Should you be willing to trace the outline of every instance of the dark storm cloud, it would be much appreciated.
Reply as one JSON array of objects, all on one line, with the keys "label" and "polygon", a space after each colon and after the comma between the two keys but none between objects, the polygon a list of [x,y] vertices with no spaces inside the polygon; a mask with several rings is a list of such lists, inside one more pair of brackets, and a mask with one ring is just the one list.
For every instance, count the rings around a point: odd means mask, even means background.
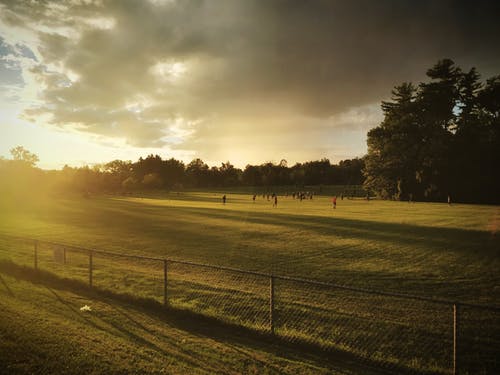
[{"label": "dark storm cloud", "polygon": [[[450,57],[465,65],[478,65],[489,73],[500,64],[500,53],[494,46],[500,42],[499,6],[490,2],[416,1],[361,1],[342,2],[266,1],[262,2],[244,2],[241,9],[249,18],[237,28],[238,32],[210,42],[216,44],[222,41],[233,48],[225,51],[226,66],[223,83],[217,85],[222,99],[240,95],[244,98],[267,97],[288,103],[302,112],[320,116],[329,115],[350,107],[380,101],[390,90],[393,85],[405,80],[420,79],[428,66],[443,57]],[[214,86],[200,87],[211,93],[216,91]]]},{"label": "dark storm cloud", "polygon": [[[159,140],[180,117],[187,123],[185,141],[175,147],[195,150],[202,155],[209,155],[212,147],[222,147],[217,141],[233,127],[243,129],[228,139],[233,145],[257,142],[262,133],[289,138],[280,140],[285,146],[282,152],[301,144],[300,133],[307,127],[324,148],[325,134],[336,129],[366,130],[380,121],[380,112],[374,110],[397,83],[424,79],[425,70],[441,58],[449,57],[466,69],[475,66],[486,76],[500,72],[500,24],[497,20],[500,10],[500,3],[487,1],[253,1],[121,1],[79,2],[6,2],[1,16],[5,24],[34,29],[38,36],[37,50],[44,68],[33,67],[32,71],[44,85],[41,106],[33,111],[50,113],[52,124],[78,123],[85,131],[110,137],[121,134],[133,144],[161,144]],[[141,107],[139,111],[126,116],[123,112],[132,106]],[[269,142],[269,153],[276,142]]]}]

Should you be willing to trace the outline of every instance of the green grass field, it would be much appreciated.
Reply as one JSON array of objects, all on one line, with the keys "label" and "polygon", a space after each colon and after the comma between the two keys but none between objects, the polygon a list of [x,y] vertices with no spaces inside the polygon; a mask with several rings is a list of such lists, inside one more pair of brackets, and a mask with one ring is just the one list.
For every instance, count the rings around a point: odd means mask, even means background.
[{"label": "green grass field", "polygon": [[[104,297],[81,288],[69,288],[64,282],[35,279],[36,283],[18,270],[0,268],[0,275],[0,374],[123,374],[128,373],[185,374],[356,374],[360,368],[367,373],[377,374],[378,372],[343,359],[333,359],[318,355],[306,354],[291,347],[279,347],[274,343],[249,335],[245,336],[209,321],[203,321],[163,314],[136,304],[127,303]],[[83,313],[79,308],[90,304],[92,311]]]},{"label": "green grass field", "polygon": [[[333,209],[329,197],[316,196],[313,200],[300,201],[280,196],[277,209],[260,195],[254,204],[249,194],[229,192],[226,206],[221,203],[222,192],[183,192],[135,197],[93,197],[89,199],[69,197],[39,199],[27,197],[3,201],[0,214],[1,233],[127,254],[143,255],[212,264],[281,275],[301,277],[357,287],[498,306],[500,291],[500,241],[497,233],[500,216],[499,207],[471,205],[353,200],[338,200],[337,209]],[[307,342],[313,335],[319,344],[391,364],[428,371],[447,372],[450,366],[449,346],[452,339],[447,308],[351,293],[307,288],[282,280],[276,285],[277,333],[284,337]],[[222,272],[215,274],[204,269],[176,265],[169,270],[171,279],[169,297],[175,307],[216,317],[224,316],[226,321],[251,328],[267,328],[267,280],[242,278]],[[95,258],[94,286],[162,301],[162,264]],[[40,267],[64,276],[87,281],[86,255],[69,255],[68,263],[79,266],[70,268],[54,262],[52,248],[40,248]],[[495,328],[489,342],[496,354],[499,347],[497,315],[472,319],[473,312],[465,312],[472,336],[479,329]],[[13,247],[4,243],[1,259],[33,265],[31,245]],[[427,339],[436,331],[442,332],[438,340]],[[487,371],[498,365],[488,363]],[[247,368],[234,372],[250,372]]]},{"label": "green grass field", "polygon": [[317,197],[311,201],[300,201],[280,197],[277,209],[260,196],[253,205],[250,195],[228,194],[228,203],[223,207],[218,193],[173,193],[151,197],[105,197],[5,202],[0,213],[1,233],[10,234],[71,244],[83,247],[117,252],[166,257],[287,275],[299,276],[362,287],[436,296],[471,302],[494,303],[500,295],[498,270],[500,263],[500,240],[498,234],[500,211],[498,206],[456,205],[354,200],[339,200],[337,209],[333,210],[328,197]]}]

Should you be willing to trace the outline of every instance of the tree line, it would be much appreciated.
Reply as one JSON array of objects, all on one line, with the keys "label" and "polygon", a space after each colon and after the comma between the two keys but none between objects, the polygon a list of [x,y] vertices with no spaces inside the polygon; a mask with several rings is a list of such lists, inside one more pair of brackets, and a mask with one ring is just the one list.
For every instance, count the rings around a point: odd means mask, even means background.
[{"label": "tree line", "polygon": [[0,159],[0,172],[4,186],[9,181],[13,183],[12,190],[18,190],[24,181],[35,179],[38,186],[48,185],[57,190],[78,192],[84,194],[107,193],[121,193],[150,190],[180,190],[184,188],[217,188],[241,186],[257,187],[262,191],[269,191],[278,186],[292,186],[298,188],[314,185],[361,185],[364,179],[362,172],[364,165],[363,159],[356,158],[342,161],[334,165],[327,159],[297,163],[289,168],[285,159],[277,163],[269,162],[259,165],[248,165],[243,169],[237,168],[229,162],[222,163],[219,167],[215,166],[210,167],[198,157],[186,165],[182,162],[173,158],[164,159],[157,155],[150,155],[135,162],[115,160],[108,163],[81,167],[64,166],[61,170],[45,171],[36,168],[37,156],[21,147],[11,150],[12,159]]},{"label": "tree line", "polygon": [[368,132],[368,152],[365,157],[364,182],[365,188],[386,199],[439,201],[448,200],[466,202],[500,203],[500,74],[482,82],[476,68],[464,71],[448,58],[440,61],[427,71],[430,81],[417,84],[403,83],[393,88],[391,100],[381,102],[384,118],[381,124]]}]

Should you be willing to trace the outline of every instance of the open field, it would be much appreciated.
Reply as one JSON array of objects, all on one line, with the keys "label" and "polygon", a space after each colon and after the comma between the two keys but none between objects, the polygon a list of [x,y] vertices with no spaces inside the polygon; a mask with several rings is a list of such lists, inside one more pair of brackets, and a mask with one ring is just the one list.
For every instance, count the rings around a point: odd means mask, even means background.
[{"label": "open field", "polygon": [[354,200],[339,200],[337,209],[333,210],[328,197],[317,197],[311,201],[300,201],[280,197],[277,209],[260,196],[254,205],[249,195],[228,195],[228,203],[223,207],[218,193],[172,193],[168,195],[147,198],[125,197],[106,197],[4,202],[0,215],[2,233],[66,243],[88,248],[201,262],[250,270],[305,277],[344,284],[461,300],[465,302],[496,302],[500,296],[498,268],[500,264],[498,227],[500,223],[500,211],[498,206],[455,205]]},{"label": "open field", "polygon": [[[228,194],[228,204],[222,205],[220,192],[185,192],[138,197],[56,198],[30,201],[4,202],[0,217],[3,233],[115,252],[206,263],[266,273],[301,277],[357,287],[498,306],[499,288],[500,243],[497,232],[499,207],[353,200],[338,200],[337,209],[333,210],[329,198],[317,196],[312,200],[300,201],[280,196],[277,209],[260,195],[254,204],[248,194]],[[308,286],[288,280],[276,280],[276,333],[293,341],[313,341],[321,346],[332,347],[387,364],[434,372],[449,372],[451,359],[450,350],[453,338],[450,306]],[[211,316],[252,329],[268,329],[268,280],[175,263],[169,264],[169,301],[171,306]],[[95,256],[94,286],[163,301],[163,266],[155,262],[133,262],[129,260],[102,258]],[[477,356],[474,361],[488,363],[482,370],[488,373],[499,366],[490,358],[499,352],[498,314],[463,310],[463,329],[471,336],[484,336],[488,351],[469,341],[468,348],[483,354],[467,353],[463,357]],[[55,250],[49,246],[40,246],[40,268],[85,282],[88,278],[87,255],[69,253],[67,266],[54,260]],[[3,239],[1,258],[32,266],[32,243],[15,247]]]}]

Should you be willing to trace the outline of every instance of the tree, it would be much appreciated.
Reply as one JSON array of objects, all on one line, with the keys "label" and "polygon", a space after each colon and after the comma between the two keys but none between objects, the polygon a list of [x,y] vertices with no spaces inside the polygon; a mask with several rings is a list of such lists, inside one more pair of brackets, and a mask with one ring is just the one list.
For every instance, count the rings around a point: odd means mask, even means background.
[{"label": "tree", "polygon": [[203,160],[196,158],[189,163],[186,167],[185,174],[188,185],[195,187],[207,186],[208,182],[208,174],[209,169],[208,165],[203,162]]},{"label": "tree", "polygon": [[226,163],[222,163],[220,168],[219,169],[219,174],[221,181],[222,186],[233,186],[238,185],[240,179],[241,171],[233,166],[228,160]]},{"label": "tree", "polygon": [[142,184],[145,188],[152,189],[158,189],[162,187],[164,183],[163,182],[160,176],[156,173],[148,173],[143,177]]},{"label": "tree", "polygon": [[36,154],[32,153],[21,146],[18,146],[10,150],[10,152],[13,158],[13,160],[22,162],[31,167],[34,167],[39,160],[38,156]]},{"label": "tree", "polygon": [[49,181],[47,172],[35,167],[38,157],[21,146],[19,146],[10,150],[13,159],[0,158],[0,193],[12,202],[23,202],[28,199],[32,199],[47,188]]},{"label": "tree", "polygon": [[133,172],[134,176],[137,181],[142,181],[145,175],[151,173],[156,173],[161,176],[162,167],[163,161],[159,155],[155,155],[149,154],[144,160],[141,156],[137,162],[133,164]]},{"label": "tree", "polygon": [[122,182],[128,178],[132,176],[133,170],[133,166],[131,161],[114,160],[104,165],[103,170],[104,174],[105,186],[105,190],[113,192],[117,192],[122,190],[123,186]]},{"label": "tree", "polygon": [[176,186],[180,186],[184,178],[185,168],[184,163],[173,158],[162,161],[160,176],[164,182],[164,186],[170,189]]},{"label": "tree", "polygon": [[381,102],[385,118],[380,125],[368,132],[368,153],[365,159],[365,187],[384,198],[406,199],[411,197],[429,200],[445,200],[447,195],[452,195],[454,200],[498,202],[499,180],[497,171],[500,160],[500,120],[500,77],[492,77],[482,85],[478,72],[473,68],[465,73],[448,58],[440,61],[426,72],[431,81],[416,86],[406,83],[395,87],[390,101]]},{"label": "tree", "polygon": [[486,202],[500,203],[500,175],[498,171],[500,163],[500,74],[486,80],[486,85],[478,94],[478,137],[479,138],[478,147],[481,156],[475,170],[478,177],[478,182],[474,192],[475,196]]},{"label": "tree", "polygon": [[132,164],[131,161],[114,160],[104,165],[104,171],[113,175],[119,176],[121,177],[130,176],[133,170]]},{"label": "tree", "polygon": [[[338,179],[338,183],[346,185],[359,185],[363,184],[364,180],[363,171],[365,166],[365,162],[364,158],[354,158],[340,161],[337,167],[333,165],[331,166],[332,174],[337,170],[339,175]],[[326,183],[331,183],[331,176]]]},{"label": "tree", "polygon": [[326,183],[331,169],[331,165],[329,159],[325,158],[321,160],[307,162],[302,165],[304,169],[304,183],[307,185],[317,185]]},{"label": "tree", "polygon": [[427,71],[427,76],[431,78],[430,82],[420,84],[417,100],[419,112],[422,141],[419,148],[419,154],[417,162],[418,169],[417,174],[418,180],[423,190],[425,199],[434,200],[443,200],[449,194],[451,187],[451,177],[453,168],[452,153],[451,147],[453,135],[457,128],[460,114],[460,83],[463,77],[461,69],[455,65],[451,59],[444,59],[439,61],[432,68]]},{"label": "tree", "polygon": [[136,179],[134,177],[130,176],[123,181],[121,185],[126,192],[129,192],[134,190],[138,188],[138,183]]},{"label": "tree", "polygon": [[261,171],[259,166],[247,165],[244,170],[242,174],[242,183],[248,186],[261,186],[262,184],[262,176]]},{"label": "tree", "polygon": [[382,102],[382,109],[384,113],[384,119],[381,125],[368,132],[368,152],[365,163],[365,188],[378,193],[382,198],[390,198],[403,199],[410,194],[414,194],[416,189],[417,171],[416,161],[418,153],[418,145],[422,142],[417,115],[416,88],[412,83],[404,83],[393,88],[391,102]]}]

